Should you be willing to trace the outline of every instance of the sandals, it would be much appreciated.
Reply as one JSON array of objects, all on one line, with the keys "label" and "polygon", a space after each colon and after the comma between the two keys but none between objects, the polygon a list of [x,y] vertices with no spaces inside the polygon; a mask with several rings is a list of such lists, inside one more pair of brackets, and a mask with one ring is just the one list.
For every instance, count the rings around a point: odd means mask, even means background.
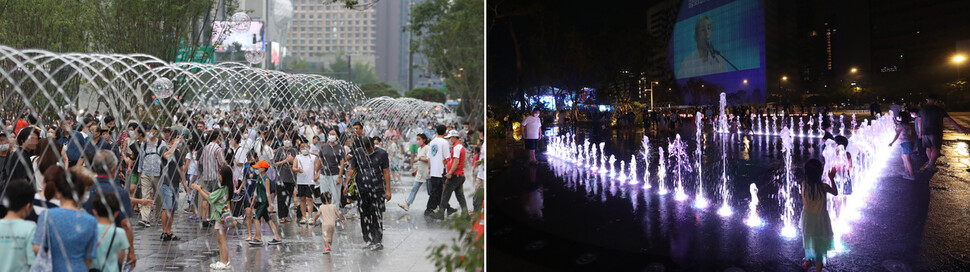
[{"label": "sandals", "polygon": [[806,260],[808,259],[804,260],[803,261],[802,266],[803,270],[809,270],[809,266],[810,267],[815,263],[811,260]]},{"label": "sandals", "polygon": [[176,236],[173,234],[169,234],[163,233],[161,236],[161,240],[164,241],[180,241],[181,239],[180,237]]}]

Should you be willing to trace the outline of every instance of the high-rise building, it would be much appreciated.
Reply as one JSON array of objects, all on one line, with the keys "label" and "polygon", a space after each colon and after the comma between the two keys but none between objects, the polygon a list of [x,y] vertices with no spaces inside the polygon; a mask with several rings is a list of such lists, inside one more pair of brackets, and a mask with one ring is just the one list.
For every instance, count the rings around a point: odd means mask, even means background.
[{"label": "high-rise building", "polygon": [[330,3],[323,0],[292,0],[293,8],[293,18],[288,32],[287,43],[288,53],[291,59],[300,59],[311,63],[315,63],[314,68],[326,65],[342,53],[354,56],[353,63],[362,62],[373,65],[377,49],[377,13],[373,0],[360,0],[356,9],[349,9],[345,7],[343,2]]},{"label": "high-rise building", "polygon": [[420,87],[428,87],[441,88],[441,77],[434,77],[427,69],[427,60],[424,55],[417,52],[411,53],[411,46],[415,46],[421,38],[403,30],[408,24],[411,7],[421,4],[426,0],[401,0],[399,1],[379,1],[375,7],[377,11],[377,59],[376,72],[379,79],[390,84],[400,90],[407,90]]}]

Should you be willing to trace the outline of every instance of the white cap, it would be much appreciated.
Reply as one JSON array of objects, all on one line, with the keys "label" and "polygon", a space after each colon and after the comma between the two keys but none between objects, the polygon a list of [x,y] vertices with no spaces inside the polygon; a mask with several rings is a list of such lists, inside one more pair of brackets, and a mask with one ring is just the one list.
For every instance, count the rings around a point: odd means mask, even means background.
[{"label": "white cap", "polygon": [[446,138],[457,137],[459,137],[459,134],[457,130],[450,130],[447,135]]}]

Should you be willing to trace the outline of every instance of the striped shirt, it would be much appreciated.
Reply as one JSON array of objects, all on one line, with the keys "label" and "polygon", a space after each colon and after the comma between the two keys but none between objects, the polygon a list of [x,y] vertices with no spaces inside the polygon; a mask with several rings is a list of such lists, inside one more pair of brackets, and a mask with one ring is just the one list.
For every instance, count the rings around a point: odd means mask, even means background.
[{"label": "striped shirt", "polygon": [[202,169],[201,177],[203,181],[219,180],[219,165],[226,162],[225,161],[223,150],[219,145],[211,141],[204,149],[201,157]]}]

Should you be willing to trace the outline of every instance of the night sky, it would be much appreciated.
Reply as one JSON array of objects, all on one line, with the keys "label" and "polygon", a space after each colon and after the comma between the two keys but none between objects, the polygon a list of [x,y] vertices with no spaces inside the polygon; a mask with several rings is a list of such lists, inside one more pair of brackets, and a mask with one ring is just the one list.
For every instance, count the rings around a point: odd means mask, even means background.
[{"label": "night sky", "polygon": [[[647,32],[647,10],[655,1],[560,1],[546,0],[534,1],[505,0],[501,1],[488,1],[488,28],[487,41],[488,93],[507,92],[510,88],[546,85],[566,87],[593,86],[604,82],[621,70],[636,71],[644,66],[652,48],[649,44],[653,42]],[[517,73],[513,31],[520,44],[522,71]]]}]

